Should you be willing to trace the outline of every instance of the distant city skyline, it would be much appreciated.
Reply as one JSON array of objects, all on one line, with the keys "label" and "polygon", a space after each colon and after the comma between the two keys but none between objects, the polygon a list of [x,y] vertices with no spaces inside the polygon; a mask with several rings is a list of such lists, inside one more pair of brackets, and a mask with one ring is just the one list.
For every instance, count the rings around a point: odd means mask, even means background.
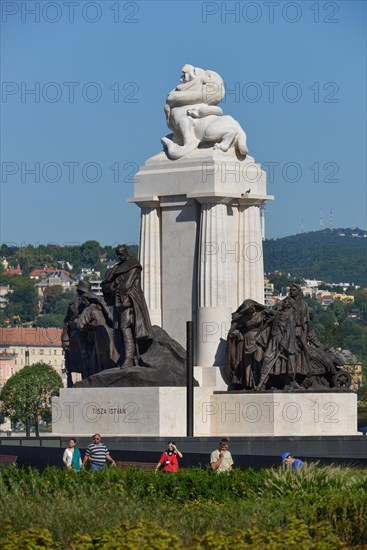
[{"label": "distant city skyline", "polygon": [[366,51],[366,3],[357,1],[269,3],[265,2],[114,2],[44,3],[30,1],[2,3],[1,44],[1,214],[0,241],[10,243],[80,243],[94,239],[104,245],[120,242],[139,243],[140,208],[126,202],[133,194],[133,175],[146,160],[161,150],[160,138],[168,133],[163,110],[167,93],[177,85],[182,66],[186,63],[217,71],[224,78],[227,94],[222,109],[239,121],[247,134],[250,153],[267,173],[267,190],[276,200],[266,205],[266,239],[318,230],[320,226],[329,227],[331,209],[333,228],[366,227],[366,86],[365,73]]}]

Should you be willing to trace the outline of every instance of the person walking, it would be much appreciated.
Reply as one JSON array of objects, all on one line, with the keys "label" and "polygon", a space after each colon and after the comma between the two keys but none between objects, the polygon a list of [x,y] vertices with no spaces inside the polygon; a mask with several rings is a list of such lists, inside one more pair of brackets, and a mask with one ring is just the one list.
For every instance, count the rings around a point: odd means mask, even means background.
[{"label": "person walking", "polygon": [[178,458],[182,458],[183,454],[178,450],[176,445],[173,441],[168,443],[167,449],[162,454],[157,464],[155,471],[157,472],[164,463],[163,470],[166,473],[173,473],[179,470]]},{"label": "person walking", "polygon": [[291,466],[293,470],[297,470],[299,468],[303,466],[304,462],[299,459],[294,457],[291,453],[287,452],[286,452],[281,455],[282,463],[287,466]]},{"label": "person walking", "polygon": [[219,449],[214,450],[211,454],[210,462],[211,468],[219,473],[231,471],[234,463],[233,462],[232,456],[228,449],[229,447],[229,440],[226,438],[222,438],[219,443]]},{"label": "person walking", "polygon": [[82,467],[84,468],[89,461],[91,470],[96,471],[102,471],[106,465],[106,461],[110,462],[112,466],[116,467],[116,463],[111,457],[108,449],[104,443],[102,443],[100,434],[96,434],[92,436],[92,443],[87,447],[85,456],[83,460]]},{"label": "person walking", "polygon": [[68,447],[65,450],[63,456],[63,461],[65,465],[69,470],[73,470],[79,472],[81,468],[82,464],[81,456],[80,451],[77,447],[75,438],[71,438],[68,443]]}]

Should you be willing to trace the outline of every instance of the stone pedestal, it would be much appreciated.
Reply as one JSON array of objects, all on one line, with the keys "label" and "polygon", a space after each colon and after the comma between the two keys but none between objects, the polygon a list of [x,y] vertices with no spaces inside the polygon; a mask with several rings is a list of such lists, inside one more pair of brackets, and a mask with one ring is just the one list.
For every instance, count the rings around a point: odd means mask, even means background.
[{"label": "stone pedestal", "polygon": [[263,266],[260,206],[274,197],[266,195],[266,175],[252,157],[239,158],[233,149],[225,153],[217,149],[198,149],[186,157],[174,161],[167,158],[164,151],[148,160],[136,175],[134,187],[134,198],[128,200],[136,203],[141,209],[140,261],[143,267],[143,288],[153,322],[159,324],[182,345],[186,345],[186,321],[193,320],[196,328],[196,365],[203,366],[224,365],[225,342],[231,321],[231,314],[247,297],[263,303]]},{"label": "stone pedestal", "polygon": [[[106,436],[140,436],[147,435],[168,437],[172,434],[185,435],[185,392],[183,388],[165,387],[144,387],[140,388],[83,388],[61,389],[59,398],[53,398],[52,407],[53,411],[52,430],[55,435],[91,435],[98,432]],[[180,412],[174,414],[175,409]]]},{"label": "stone pedestal", "polygon": [[[194,372],[202,385],[194,389],[194,436],[239,436],[243,437],[284,436],[340,436],[357,435],[357,397],[354,393],[334,392],[266,392],[262,393],[214,392],[215,387],[221,387],[219,367],[208,368]],[[70,436],[89,436],[97,432],[107,436],[154,436],[171,438],[186,435],[186,387],[143,387],[139,388],[83,388],[61,389],[59,398],[53,398],[53,435]]]},{"label": "stone pedestal", "polygon": [[202,410],[203,422],[210,422],[212,434],[223,435],[230,434],[234,436],[313,436],[357,435],[357,395],[350,392],[314,392],[310,391],[284,392],[275,392],[252,393],[230,392],[215,392],[210,398],[210,403],[203,403]]}]

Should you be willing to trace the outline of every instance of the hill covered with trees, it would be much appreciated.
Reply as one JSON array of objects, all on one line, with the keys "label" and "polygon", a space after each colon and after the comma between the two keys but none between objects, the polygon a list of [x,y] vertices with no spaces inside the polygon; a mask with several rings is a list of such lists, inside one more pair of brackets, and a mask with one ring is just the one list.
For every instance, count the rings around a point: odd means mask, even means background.
[{"label": "hill covered with trees", "polygon": [[367,236],[367,232],[360,229],[342,229],[326,230],[303,233],[278,239],[269,239],[264,241],[264,267],[266,273],[278,271],[288,273],[295,277],[320,280],[331,283],[337,283],[342,282],[367,287]]}]

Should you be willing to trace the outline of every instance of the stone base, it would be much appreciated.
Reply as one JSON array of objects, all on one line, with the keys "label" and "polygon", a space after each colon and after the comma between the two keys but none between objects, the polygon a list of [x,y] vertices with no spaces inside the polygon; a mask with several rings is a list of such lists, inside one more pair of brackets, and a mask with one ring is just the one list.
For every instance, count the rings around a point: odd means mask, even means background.
[{"label": "stone base", "polygon": [[63,435],[67,434],[84,435],[91,435],[98,432],[104,435],[123,436],[152,435],[156,436],[177,435],[185,435],[185,414],[186,409],[185,394],[185,387],[142,387],[122,388],[82,388],[60,389],[60,397],[52,399],[53,419],[53,434]]},{"label": "stone base", "polygon": [[227,392],[215,392],[203,413],[203,418],[210,417],[211,433],[221,435],[246,436],[303,436],[358,435],[357,428],[357,395],[351,392],[297,391],[286,392],[276,391],[266,391],[257,393]]},{"label": "stone base", "polygon": [[[230,392],[215,392],[212,386],[194,388],[194,436],[238,436],[242,437],[265,436],[338,436],[357,435],[357,395],[347,392],[272,392],[254,393]],[[170,437],[186,435],[186,387],[136,387],[134,388],[84,388],[60,389],[60,397],[53,398],[53,434],[67,436],[89,436],[98,431],[104,436],[147,436]]]}]

